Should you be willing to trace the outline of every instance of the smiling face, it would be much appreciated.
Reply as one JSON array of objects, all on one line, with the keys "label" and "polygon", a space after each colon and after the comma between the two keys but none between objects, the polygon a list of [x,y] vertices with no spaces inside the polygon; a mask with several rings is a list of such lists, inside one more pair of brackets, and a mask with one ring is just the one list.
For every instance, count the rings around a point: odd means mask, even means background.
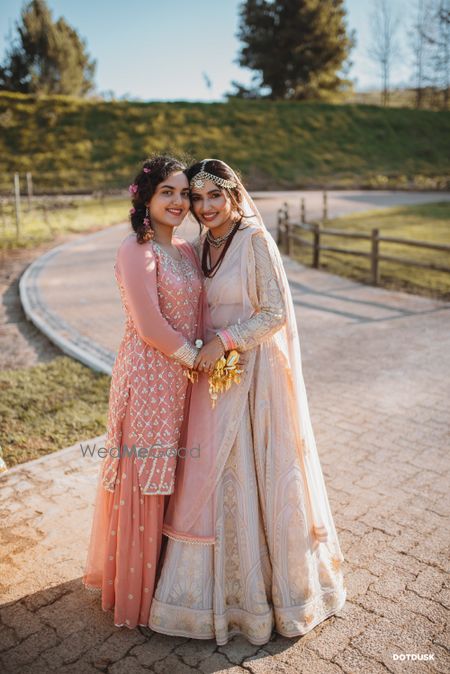
[{"label": "smiling face", "polygon": [[204,183],[203,188],[193,187],[191,191],[191,203],[193,212],[199,221],[205,226],[211,229],[215,229],[229,224],[231,220],[233,212],[233,208],[231,200],[226,190],[219,188],[213,181],[209,180]]},{"label": "smiling face", "polygon": [[188,179],[183,171],[176,171],[170,175],[157,186],[149,204],[149,213],[152,226],[163,225],[173,227],[179,226],[188,212],[190,204]]}]

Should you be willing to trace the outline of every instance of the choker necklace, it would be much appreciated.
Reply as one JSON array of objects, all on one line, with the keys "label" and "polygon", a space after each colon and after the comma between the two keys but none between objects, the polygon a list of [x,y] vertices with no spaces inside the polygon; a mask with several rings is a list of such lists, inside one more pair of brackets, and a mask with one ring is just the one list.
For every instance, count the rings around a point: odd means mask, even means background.
[{"label": "choker necklace", "polygon": [[226,241],[233,231],[236,223],[235,222],[231,224],[231,226],[229,230],[226,234],[219,237],[213,237],[209,229],[207,233],[206,238],[209,244],[216,248],[218,248]]}]

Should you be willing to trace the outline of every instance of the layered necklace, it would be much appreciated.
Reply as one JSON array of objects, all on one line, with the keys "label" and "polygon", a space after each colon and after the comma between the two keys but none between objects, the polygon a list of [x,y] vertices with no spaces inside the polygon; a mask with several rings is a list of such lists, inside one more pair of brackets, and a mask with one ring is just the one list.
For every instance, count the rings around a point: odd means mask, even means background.
[{"label": "layered necklace", "polygon": [[[233,223],[230,229],[225,235],[216,238],[211,235],[211,230],[208,230],[203,246],[202,257],[202,269],[205,277],[212,278],[217,272],[231,243],[233,238],[243,219],[241,219],[234,223]],[[218,249],[225,241],[225,245],[217,260],[214,264],[211,264],[210,249],[210,245]]]},{"label": "layered necklace", "polygon": [[235,224],[236,223],[232,223],[228,231],[224,235],[217,237],[213,237],[211,230],[208,230],[206,238],[209,244],[218,249],[227,239],[231,234],[234,228]]}]

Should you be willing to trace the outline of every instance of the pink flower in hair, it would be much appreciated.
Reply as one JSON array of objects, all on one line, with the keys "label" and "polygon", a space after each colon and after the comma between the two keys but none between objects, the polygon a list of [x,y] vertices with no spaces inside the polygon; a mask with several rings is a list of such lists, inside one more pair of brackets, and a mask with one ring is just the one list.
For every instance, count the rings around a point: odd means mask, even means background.
[{"label": "pink flower in hair", "polygon": [[134,184],[130,184],[129,188],[129,192],[132,194],[136,194],[137,193],[139,188],[137,184],[133,183]]},{"label": "pink flower in hair", "polygon": [[136,212],[136,209],[133,207],[132,207],[129,212],[131,216],[132,215]]},{"label": "pink flower in hair", "polygon": [[143,169],[144,174],[145,173],[149,173],[151,172],[151,168],[145,167]]},{"label": "pink flower in hair", "polygon": [[143,220],[143,224],[146,226],[149,226],[150,225],[150,221],[148,217],[145,217]]}]

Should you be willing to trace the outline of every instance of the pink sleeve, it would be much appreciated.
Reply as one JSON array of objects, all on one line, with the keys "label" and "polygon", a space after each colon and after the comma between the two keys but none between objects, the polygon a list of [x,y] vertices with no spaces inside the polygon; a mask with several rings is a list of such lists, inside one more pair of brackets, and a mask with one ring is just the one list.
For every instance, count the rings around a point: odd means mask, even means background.
[{"label": "pink sleeve", "polygon": [[128,307],[135,327],[141,339],[151,346],[168,356],[173,355],[183,347],[190,346],[189,341],[179,332],[172,327],[161,313],[158,298],[156,260],[150,245],[139,244],[133,239],[128,239],[120,246],[117,256],[117,267],[122,284],[124,288]]}]

